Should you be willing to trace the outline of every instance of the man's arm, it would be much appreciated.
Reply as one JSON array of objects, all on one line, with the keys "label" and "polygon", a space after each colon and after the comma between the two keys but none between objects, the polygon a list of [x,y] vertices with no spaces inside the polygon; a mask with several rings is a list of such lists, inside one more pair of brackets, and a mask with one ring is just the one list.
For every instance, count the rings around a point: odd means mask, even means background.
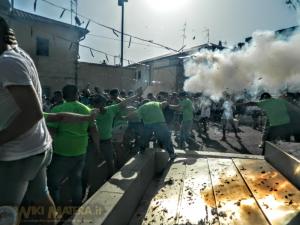
[{"label": "man's arm", "polygon": [[182,105],[178,104],[176,105],[172,105],[165,101],[166,102],[162,102],[161,104],[163,109],[164,108],[168,106],[170,109],[178,111],[182,111],[183,108]]},{"label": "man's arm", "polygon": [[162,101],[164,102],[160,102],[160,105],[161,109],[165,109],[168,105],[169,107],[169,103],[166,101]]},{"label": "man's arm", "polygon": [[181,111],[182,109],[183,108],[179,105],[168,105],[170,109],[176,110],[177,111]]},{"label": "man's arm", "polygon": [[243,103],[235,103],[235,106],[258,106],[258,103],[256,102],[247,102]]},{"label": "man's arm", "polygon": [[73,123],[77,123],[90,121],[94,121],[97,113],[99,111],[93,110],[92,111],[90,115],[84,115],[73,113],[66,112],[56,113],[46,113],[47,116],[46,119],[47,122],[60,122]]},{"label": "man's arm", "polygon": [[138,113],[137,110],[133,110],[135,111],[129,111],[125,117],[123,118],[126,120],[130,120],[135,119],[138,117]]},{"label": "man's arm", "polygon": [[37,122],[43,118],[43,113],[39,103],[37,95],[33,87],[29,85],[24,86],[8,86],[7,88],[10,93],[14,99],[20,111],[15,118],[9,125],[9,126],[0,132],[0,145],[4,144],[18,137],[26,132],[34,126]]},{"label": "man's arm", "polygon": [[126,107],[128,104],[135,100],[143,94],[143,90],[144,89],[141,88],[137,89],[136,93],[137,94],[131,97],[126,99],[119,103],[119,106],[122,108]]}]

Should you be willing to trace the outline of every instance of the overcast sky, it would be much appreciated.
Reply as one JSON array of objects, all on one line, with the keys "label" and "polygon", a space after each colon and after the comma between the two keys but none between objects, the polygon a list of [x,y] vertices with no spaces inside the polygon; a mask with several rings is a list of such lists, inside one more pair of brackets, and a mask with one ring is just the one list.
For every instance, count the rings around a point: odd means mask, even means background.
[{"label": "overcast sky", "polygon": [[[210,31],[210,41],[217,44],[220,40],[232,45],[243,40],[257,30],[275,30],[292,26],[297,25],[297,16],[295,11],[289,8],[284,4],[285,0],[169,0],[128,0],[125,7],[125,32],[148,40],[152,40],[175,49],[181,49],[183,42],[183,30],[185,22],[186,24],[186,35],[185,44],[187,48],[206,43],[208,38],[206,28]],[[120,30],[121,18],[121,10],[117,3],[119,0],[78,0],[78,13],[86,16],[94,20]],[[91,34],[101,36],[97,37],[90,35],[81,43],[92,47],[116,56],[120,55],[120,44],[119,37],[115,36],[112,31],[91,23],[88,28]],[[142,42],[133,39],[130,48],[128,48],[128,42],[124,45],[124,58],[128,59],[132,62],[136,62],[170,52],[170,51]],[[70,23],[70,13],[66,12],[61,20],[58,18],[62,10],[49,5],[41,0],[37,0],[37,9],[35,13],[33,9],[34,0],[15,0],[15,7],[19,9],[61,21]],[[107,58],[104,54],[94,53],[94,58],[92,57],[89,49],[80,48],[81,61],[100,62]],[[47,0],[66,8],[70,9],[70,0]],[[113,57],[109,57],[109,65],[114,63]],[[83,28],[88,20],[84,20]],[[126,42],[130,39],[126,37]]]}]

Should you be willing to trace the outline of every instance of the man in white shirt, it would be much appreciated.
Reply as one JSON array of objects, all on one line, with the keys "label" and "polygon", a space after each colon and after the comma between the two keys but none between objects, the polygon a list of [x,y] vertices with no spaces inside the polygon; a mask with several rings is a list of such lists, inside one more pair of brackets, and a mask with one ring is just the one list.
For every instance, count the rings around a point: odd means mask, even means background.
[{"label": "man in white shirt", "polygon": [[0,114],[0,207],[8,206],[19,207],[25,195],[27,199],[33,202],[36,206],[43,207],[44,213],[36,224],[54,224],[54,219],[49,217],[49,215],[55,216],[55,212],[48,215],[48,209],[54,211],[55,207],[47,189],[46,168],[51,159],[51,138],[49,134],[43,117],[42,106],[42,93],[37,71],[32,59],[21,49],[17,46],[17,42],[13,30],[8,25],[4,19],[0,17],[0,103],[6,103],[1,105]]},{"label": "man in white shirt", "polygon": [[225,97],[225,100],[222,106],[223,112],[221,119],[222,121],[222,125],[223,135],[221,141],[226,141],[226,132],[227,124],[230,124],[232,127],[235,133],[236,138],[239,140],[241,138],[238,136],[237,129],[234,124],[233,115],[234,105],[230,98],[230,95],[226,93],[224,97]]},{"label": "man in white shirt", "polygon": [[201,100],[201,108],[200,121],[202,124],[204,133],[207,134],[208,127],[208,123],[211,113],[211,101],[208,97],[204,96],[203,96]]}]

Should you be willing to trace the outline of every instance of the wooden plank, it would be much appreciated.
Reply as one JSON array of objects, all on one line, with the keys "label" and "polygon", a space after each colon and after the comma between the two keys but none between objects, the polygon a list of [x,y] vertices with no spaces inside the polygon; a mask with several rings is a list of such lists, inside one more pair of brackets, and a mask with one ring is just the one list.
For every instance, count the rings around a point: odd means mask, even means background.
[{"label": "wooden plank", "polygon": [[183,180],[185,175],[186,163],[186,159],[182,159],[178,158],[171,166],[169,172],[160,186],[157,193],[152,200],[148,209],[145,217],[142,224],[145,225],[155,225],[155,224],[159,225],[163,224],[164,225],[171,225],[175,224],[179,201],[180,193],[182,190],[183,184]]},{"label": "wooden plank", "polygon": [[215,225],[219,224],[218,221],[217,214],[215,213],[216,207],[208,166],[207,159],[201,158],[203,159],[189,159],[195,162],[187,163],[186,174],[185,176],[182,195],[178,212],[178,219],[176,224],[206,224]]},{"label": "wooden plank", "polygon": [[272,225],[300,224],[300,191],[294,186],[281,174],[267,162],[264,160],[236,159],[233,160],[242,175],[257,201],[268,219]]},{"label": "wooden plank", "polygon": [[214,192],[215,196],[220,225],[227,225],[232,224],[241,225],[252,225],[254,224],[265,225],[269,224],[256,202],[231,159],[213,159],[209,158],[208,160]]}]

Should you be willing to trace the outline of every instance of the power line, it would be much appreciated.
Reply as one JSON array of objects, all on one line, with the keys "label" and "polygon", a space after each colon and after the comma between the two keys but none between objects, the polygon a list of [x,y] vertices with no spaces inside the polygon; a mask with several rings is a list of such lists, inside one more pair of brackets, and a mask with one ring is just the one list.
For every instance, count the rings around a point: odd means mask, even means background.
[{"label": "power line", "polygon": [[[70,44],[71,44],[69,48],[71,48],[73,44],[78,44],[78,46],[85,48],[89,50],[90,50],[90,52],[93,58],[94,56],[93,52],[97,52],[103,54],[106,58],[108,61],[108,56],[115,58],[116,56],[116,58],[120,58],[120,56],[114,55],[111,54],[98,49],[96,49],[87,45],[80,44],[77,42],[72,41],[62,37],[56,35],[50,34],[57,38],[61,39],[65,41],[70,42]],[[124,60],[128,61],[128,64],[135,64],[147,66],[149,65],[145,64],[133,61],[134,60],[124,58]]]},{"label": "power line", "polygon": [[[124,35],[141,41],[149,43],[153,45],[155,45],[164,48],[168,50],[169,50],[173,51],[177,53],[181,52],[177,50],[164,45],[153,41],[154,40],[149,40],[132,35],[125,33],[124,34]],[[77,14],[77,15],[94,23],[99,26],[106,28],[110,30],[116,34],[117,33],[121,34],[121,31],[118,30],[114,28],[98,22],[88,17],[81,14]],[[48,4],[61,9],[64,11],[64,10],[68,11],[72,13],[74,11],[56,4],[47,0],[40,0]],[[86,27],[87,29],[87,26]]]},{"label": "power line", "polygon": [[[87,45],[84,45],[77,42],[72,41],[63,37],[61,37],[56,35],[50,34],[57,38],[61,39],[65,41],[70,42],[70,44],[71,44],[69,48],[71,48],[73,44],[78,44],[78,46],[85,48],[86,48],[91,51],[90,52],[93,58],[94,56],[93,52],[97,52],[102,54],[107,57],[105,58],[108,59],[108,57],[107,56],[120,58],[120,56],[114,55],[98,49],[96,49]],[[134,61],[130,59],[125,59],[124,57],[124,60],[137,64],[140,64],[136,62],[134,62]]]},{"label": "power line", "polygon": [[[106,36],[94,34],[89,33],[86,35],[90,36],[100,38],[112,40],[117,41],[119,41],[119,39]],[[149,47],[157,48],[161,49],[165,49],[165,48],[157,46],[152,46],[148,44],[146,44],[130,41],[132,42],[128,41],[125,40],[124,42],[128,43],[132,43],[138,45]]]}]

